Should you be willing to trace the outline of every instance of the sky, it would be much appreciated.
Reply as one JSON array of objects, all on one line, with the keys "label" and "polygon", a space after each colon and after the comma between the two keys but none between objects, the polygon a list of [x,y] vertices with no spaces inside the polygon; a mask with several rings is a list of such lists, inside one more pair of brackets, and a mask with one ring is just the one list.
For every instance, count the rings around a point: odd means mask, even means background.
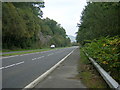
[{"label": "sky", "polygon": [[84,7],[85,7],[86,4],[87,6],[86,1],[87,0],[44,0],[45,2],[45,8],[42,9],[43,13],[43,18],[46,18],[47,17],[56,21],[60,24],[61,24],[62,27],[66,30],[66,34],[69,35],[76,36],[76,34],[75,34],[78,30],[77,23],[81,22],[80,21],[80,17]]}]

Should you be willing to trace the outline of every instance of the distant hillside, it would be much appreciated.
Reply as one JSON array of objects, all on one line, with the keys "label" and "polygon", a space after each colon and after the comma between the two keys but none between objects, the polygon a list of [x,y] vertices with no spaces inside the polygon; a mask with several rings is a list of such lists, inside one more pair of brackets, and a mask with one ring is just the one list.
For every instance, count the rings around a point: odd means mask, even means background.
[{"label": "distant hillside", "polygon": [[74,36],[70,35],[67,36],[70,38],[71,42],[76,42],[76,38]]},{"label": "distant hillside", "polygon": [[[10,3],[4,2],[6,3],[2,3],[2,8],[3,10],[2,15],[3,13],[2,22],[2,39],[3,37],[2,44],[2,48],[5,49],[24,49],[41,48],[46,48],[53,44],[57,47],[61,47],[70,46],[71,43],[70,42],[69,38],[66,37],[66,33],[64,28],[58,24],[55,20],[47,18],[46,19],[42,19],[42,13],[40,13],[41,9],[39,9],[45,6],[42,6],[42,1],[41,3],[33,2],[20,3],[18,2],[8,2]],[[39,8],[35,6],[33,5],[38,5],[39,7]]]}]

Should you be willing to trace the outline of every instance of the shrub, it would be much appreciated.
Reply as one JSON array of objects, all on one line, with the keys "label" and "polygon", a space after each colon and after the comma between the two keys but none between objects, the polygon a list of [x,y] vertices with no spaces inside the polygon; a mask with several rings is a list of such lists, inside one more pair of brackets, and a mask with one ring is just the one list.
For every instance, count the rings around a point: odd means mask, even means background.
[{"label": "shrub", "polygon": [[119,83],[120,81],[120,37],[118,36],[114,36],[116,37],[102,37],[98,39],[95,39],[90,43],[85,44],[84,49],[89,55],[91,57],[95,59],[96,61],[97,62],[108,72],[112,75],[112,77],[118,81]]}]

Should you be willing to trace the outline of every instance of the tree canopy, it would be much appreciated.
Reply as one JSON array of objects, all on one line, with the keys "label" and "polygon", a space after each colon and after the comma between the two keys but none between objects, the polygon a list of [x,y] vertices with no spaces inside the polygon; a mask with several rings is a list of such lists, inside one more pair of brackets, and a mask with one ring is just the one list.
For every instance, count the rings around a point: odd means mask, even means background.
[{"label": "tree canopy", "polygon": [[120,12],[119,14],[120,8],[120,4],[116,2],[94,2],[92,3],[88,3],[88,4],[85,8],[82,13],[82,16],[80,21],[81,21],[79,25],[79,29],[77,33],[77,41],[81,43],[83,43],[84,40],[92,40],[96,38],[98,38],[102,36],[108,36],[112,37],[113,36],[120,35],[120,22],[119,24],[120,18],[119,19],[120,15]]},{"label": "tree canopy", "polygon": [[77,33],[77,42],[79,42],[86,53],[88,53],[89,57],[93,58],[97,63],[101,65],[119,84],[120,80],[120,44],[120,8],[120,3],[114,2],[95,2],[93,3],[88,3],[88,4],[83,11],[80,24],[77,25],[79,25],[79,29]]},{"label": "tree canopy", "polygon": [[3,9],[2,18],[2,42],[3,48],[9,49],[18,48],[41,48],[50,46],[50,44],[54,44],[59,47],[66,46],[70,45],[70,40],[67,36],[64,28],[60,26],[57,22],[53,20],[48,18],[44,19],[41,18],[43,14],[43,13],[41,9],[42,8],[44,7],[44,3],[41,2],[37,3],[28,2],[24,3],[20,2],[4,2],[2,5]]}]

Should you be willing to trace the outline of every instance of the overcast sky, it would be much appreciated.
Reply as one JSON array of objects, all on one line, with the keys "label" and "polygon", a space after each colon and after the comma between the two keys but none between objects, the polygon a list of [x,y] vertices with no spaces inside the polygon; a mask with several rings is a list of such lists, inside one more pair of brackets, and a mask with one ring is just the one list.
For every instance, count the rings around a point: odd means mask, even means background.
[{"label": "overcast sky", "polygon": [[44,19],[45,18],[47,17],[56,21],[60,24],[61,24],[61,25],[66,31],[67,35],[77,36],[75,34],[78,30],[78,28],[76,27],[80,20],[81,13],[86,4],[86,0],[44,0],[45,2],[45,8],[42,9],[44,14],[43,15]]}]

